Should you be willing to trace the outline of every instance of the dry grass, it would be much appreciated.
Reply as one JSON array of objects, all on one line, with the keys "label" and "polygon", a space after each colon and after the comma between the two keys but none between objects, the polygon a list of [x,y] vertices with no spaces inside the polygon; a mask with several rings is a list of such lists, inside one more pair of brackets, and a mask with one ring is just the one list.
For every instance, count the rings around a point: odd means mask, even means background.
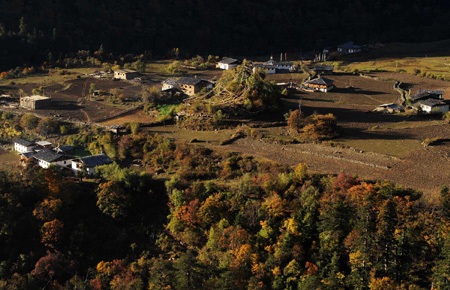
[{"label": "dry grass", "polygon": [[20,163],[19,160],[19,156],[13,152],[4,150],[0,148],[0,170],[10,171],[18,171],[18,167]]},{"label": "dry grass", "polygon": [[409,155],[413,151],[422,147],[421,143],[417,140],[405,139],[387,140],[389,139],[338,139],[334,141],[346,146],[364,151],[372,152],[403,158]]},{"label": "dry grass", "polygon": [[116,125],[121,125],[127,123],[133,122],[144,123],[150,123],[156,120],[156,118],[150,116],[145,114],[141,111],[136,113],[120,117],[105,121],[106,122],[101,122],[102,125],[104,125],[108,126],[118,124]]},{"label": "dry grass", "polygon": [[69,73],[64,75],[60,74],[60,70],[51,70],[46,74],[35,74],[18,78],[10,79],[5,79],[0,81],[0,85],[8,85],[12,83],[19,84],[37,84],[46,86],[54,84],[63,83],[75,79],[78,75],[84,78],[84,74],[89,74],[96,70],[100,70],[102,68],[75,68],[73,69],[64,69]]},{"label": "dry grass", "polygon": [[378,125],[370,129],[370,131],[374,131],[393,130],[410,129],[415,128],[430,127],[428,126],[442,125],[446,124],[446,121],[440,120],[429,120],[425,121],[404,121],[395,123],[391,123],[384,125]]}]

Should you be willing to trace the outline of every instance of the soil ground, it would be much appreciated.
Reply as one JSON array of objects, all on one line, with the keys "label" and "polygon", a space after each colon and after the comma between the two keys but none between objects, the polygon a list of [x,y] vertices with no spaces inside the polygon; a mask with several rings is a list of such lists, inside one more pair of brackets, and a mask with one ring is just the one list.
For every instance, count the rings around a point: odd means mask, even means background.
[{"label": "soil ground", "polygon": [[[343,172],[357,175],[369,179],[387,179],[407,187],[413,187],[430,194],[436,193],[443,184],[450,184],[450,142],[434,146],[424,147],[421,143],[424,139],[437,137],[450,138],[450,125],[444,121],[430,116],[410,116],[406,114],[379,114],[371,111],[380,104],[398,102],[399,93],[392,88],[396,80],[409,84],[412,94],[420,89],[437,90],[444,90],[446,99],[450,99],[450,83],[411,75],[388,72],[375,72],[367,78],[345,73],[338,73],[324,77],[334,80],[336,89],[327,93],[296,92],[281,100],[283,110],[278,113],[260,117],[256,123],[262,124],[267,121],[283,120],[283,113],[300,108],[308,115],[314,113],[324,114],[331,113],[336,116],[341,133],[338,138],[324,144],[297,144],[281,145],[293,139],[284,127],[258,128],[254,129],[269,139],[256,140],[247,138],[239,139],[230,145],[220,146],[219,143],[233,134],[234,130],[205,131],[199,132],[180,129],[174,126],[151,127],[145,130],[159,133],[171,138],[187,140],[198,139],[199,146],[207,146],[217,150],[235,151],[258,156],[293,166],[301,162],[306,162],[312,171],[336,174]],[[138,97],[143,89],[150,86],[160,87],[163,79],[170,77],[164,69],[171,61],[156,61],[148,64],[144,84],[122,81],[113,81],[82,76],[78,78],[65,76],[50,83],[41,83],[47,79],[52,80],[51,76],[30,78],[26,81],[19,81],[15,84],[4,85],[1,89],[15,90],[22,89],[26,94],[40,85],[46,85],[46,94],[53,98],[54,106],[50,109],[33,111],[40,115],[61,117],[65,119],[84,122],[94,122],[123,113],[134,106],[126,103],[114,104],[106,101],[90,100],[84,97],[88,94],[90,84],[94,83],[97,89],[108,92],[112,89],[130,99]],[[155,117],[151,117],[140,112],[135,112],[105,121],[101,124],[110,125],[133,121],[147,123],[154,121]],[[293,82],[300,86],[306,74],[274,74],[266,77],[276,82]],[[189,71],[190,75],[208,79],[218,79],[223,71],[217,70]],[[3,154],[2,160],[8,156]]]},{"label": "soil ground", "polygon": [[[231,136],[233,130],[207,131],[199,132],[176,128],[175,126],[155,127],[149,129],[172,138],[187,140],[198,139],[201,146],[207,146],[217,150],[223,150],[254,155],[295,167],[300,162],[307,163],[310,169],[315,172],[334,174],[342,172],[368,179],[390,180],[402,186],[415,188],[429,195],[435,195],[442,185],[450,184],[450,142],[434,146],[424,147],[421,143],[425,138],[450,137],[450,123],[428,116],[413,116],[394,114],[382,114],[371,112],[379,104],[397,102],[399,93],[392,89],[396,79],[411,83],[412,90],[425,89],[445,89],[449,85],[445,82],[421,78],[404,74],[380,73],[377,77],[385,81],[370,79],[348,74],[331,75],[326,77],[334,80],[337,89],[327,93],[315,93],[299,92],[281,100],[285,109],[297,109],[300,103],[303,111],[307,114],[315,112],[322,114],[333,113],[337,118],[341,133],[339,138],[323,144],[284,144],[272,140],[283,140],[289,137],[285,127],[263,128],[254,129],[259,131],[265,136],[270,136],[272,141],[258,140],[247,138],[239,139],[229,145],[219,147],[219,142]],[[286,74],[272,76],[274,81],[283,82],[292,77]]]}]

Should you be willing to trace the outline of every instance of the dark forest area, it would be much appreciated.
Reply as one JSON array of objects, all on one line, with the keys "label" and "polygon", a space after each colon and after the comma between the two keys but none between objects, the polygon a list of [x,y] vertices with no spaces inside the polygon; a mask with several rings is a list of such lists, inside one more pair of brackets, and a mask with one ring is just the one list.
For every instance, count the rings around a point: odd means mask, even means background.
[{"label": "dark forest area", "polygon": [[67,1],[44,0],[40,1],[22,0],[0,0],[0,66],[7,68],[19,65],[36,65],[47,59],[50,52],[56,58],[82,50],[97,51],[101,45],[107,53],[121,54],[146,52],[146,56],[165,57],[171,49],[177,47],[185,54],[229,54],[254,56],[282,51],[295,52],[322,48],[351,40],[361,44],[381,42],[415,42],[440,40],[448,38],[450,30],[449,17],[450,2],[443,0],[402,0],[396,1],[378,0],[374,1],[352,0],[282,1],[266,0],[258,1],[252,0],[236,1],[175,0],[129,1],[123,0],[101,1],[89,1],[85,0]]}]

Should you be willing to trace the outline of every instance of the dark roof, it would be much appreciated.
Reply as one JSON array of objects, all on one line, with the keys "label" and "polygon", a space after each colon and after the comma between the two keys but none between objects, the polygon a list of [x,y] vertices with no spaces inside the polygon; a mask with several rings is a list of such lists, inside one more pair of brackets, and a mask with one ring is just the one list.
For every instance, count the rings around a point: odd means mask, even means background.
[{"label": "dark roof", "polygon": [[53,149],[57,152],[63,153],[71,151],[75,148],[74,147],[69,145],[63,145],[65,146],[60,146]]},{"label": "dark roof", "polygon": [[417,103],[424,105],[432,107],[436,106],[440,106],[447,105],[446,103],[440,100],[434,99],[432,98],[428,98],[430,99],[421,100]]},{"label": "dark roof", "polygon": [[238,60],[236,59],[230,58],[226,58],[218,62],[221,63],[228,64],[232,64],[236,62],[238,62]]},{"label": "dark roof", "polygon": [[418,93],[426,93],[436,95],[444,95],[444,91],[440,90],[418,90]]},{"label": "dark roof", "polygon": [[203,80],[199,78],[189,77],[185,77],[178,80],[178,84],[179,84],[196,85],[201,82],[203,81]]},{"label": "dark roof", "polygon": [[170,79],[167,79],[161,82],[164,84],[170,85],[174,86],[178,84],[178,80],[172,78],[168,78]]},{"label": "dark roof", "polygon": [[326,85],[331,84],[335,81],[325,78],[321,77],[319,78],[315,78],[317,79],[310,80],[305,83],[309,84],[311,84]]},{"label": "dark roof", "polygon": [[346,43],[345,43],[338,46],[338,48],[353,49],[358,49],[362,47],[358,45],[356,45],[351,41]]},{"label": "dark roof", "polygon": [[317,71],[316,70],[332,71],[334,70],[334,66],[332,65],[316,65],[313,70]]},{"label": "dark roof", "polygon": [[36,152],[25,152],[27,153],[23,153],[19,154],[21,155],[27,159],[36,154]]},{"label": "dark roof", "polygon": [[35,144],[34,142],[30,142],[30,141],[19,138],[19,139],[14,140],[14,143],[21,144],[19,145],[26,146],[30,146]]},{"label": "dark roof", "polygon": [[442,94],[435,92],[441,92],[439,91],[418,91],[418,93],[410,96],[411,101],[415,102],[416,101],[423,99],[427,99],[431,98],[436,99],[441,99]]},{"label": "dark roof", "polygon": [[41,150],[32,156],[36,159],[44,161],[51,163],[55,161],[67,159],[69,159],[71,158],[67,156],[59,153],[54,152],[53,150],[46,149],[42,150]]},{"label": "dark roof", "polygon": [[103,153],[103,154],[96,155],[92,156],[85,157],[75,160],[78,161],[79,161],[85,164],[87,166],[86,167],[90,168],[102,165],[104,165],[112,163],[113,161],[110,157]]}]

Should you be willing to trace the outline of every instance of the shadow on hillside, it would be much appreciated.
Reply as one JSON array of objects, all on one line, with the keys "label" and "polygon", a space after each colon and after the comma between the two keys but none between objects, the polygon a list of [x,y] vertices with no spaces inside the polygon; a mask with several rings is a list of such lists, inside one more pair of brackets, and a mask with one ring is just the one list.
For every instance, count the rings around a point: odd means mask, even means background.
[{"label": "shadow on hillside", "polygon": [[340,138],[356,140],[398,140],[413,139],[413,136],[408,134],[399,134],[396,132],[389,133],[385,132],[368,132],[361,128],[344,128],[340,127],[341,133],[339,137]]}]

